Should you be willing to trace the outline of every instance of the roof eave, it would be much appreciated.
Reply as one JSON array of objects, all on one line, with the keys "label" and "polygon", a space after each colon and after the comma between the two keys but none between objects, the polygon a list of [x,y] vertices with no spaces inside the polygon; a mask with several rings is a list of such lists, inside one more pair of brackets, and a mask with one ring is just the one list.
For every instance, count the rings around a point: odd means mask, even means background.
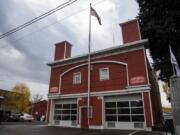
[{"label": "roof eave", "polygon": [[[138,46],[143,44],[144,47],[147,48],[149,44],[148,43],[148,39],[143,39],[145,40],[136,41],[129,43],[128,43],[114,47],[109,48],[98,51],[92,52],[91,55],[99,54],[102,53],[107,52],[112,50],[121,49],[123,50],[134,47],[136,48]],[[46,65],[50,66],[53,66],[55,64],[59,64],[63,62],[69,61],[70,60],[74,60],[83,58],[88,56],[88,54],[83,54],[85,55],[80,55],[73,57],[68,58],[60,60],[57,60],[53,62],[51,62]]]}]

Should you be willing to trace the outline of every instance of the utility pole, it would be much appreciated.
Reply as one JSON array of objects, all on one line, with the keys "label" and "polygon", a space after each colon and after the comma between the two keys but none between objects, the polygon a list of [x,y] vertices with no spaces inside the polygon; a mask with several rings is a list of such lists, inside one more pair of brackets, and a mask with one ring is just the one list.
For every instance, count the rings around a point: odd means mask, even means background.
[{"label": "utility pole", "polygon": [[174,76],[170,78],[170,90],[171,100],[173,115],[173,119],[175,131],[176,135],[180,135],[180,77]]}]

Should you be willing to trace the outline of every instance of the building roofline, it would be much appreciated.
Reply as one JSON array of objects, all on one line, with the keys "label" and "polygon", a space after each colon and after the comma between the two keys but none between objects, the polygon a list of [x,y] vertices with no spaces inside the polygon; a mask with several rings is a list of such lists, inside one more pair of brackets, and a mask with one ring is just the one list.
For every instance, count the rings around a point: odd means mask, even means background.
[{"label": "building roofline", "polygon": [[65,40],[64,41],[58,42],[54,44],[56,46],[64,42],[65,43],[67,43],[72,46],[72,45],[69,41]]},{"label": "building roofline", "polygon": [[119,25],[121,26],[135,21],[138,21],[138,19],[134,19],[124,22],[120,23]]},{"label": "building roofline", "polygon": [[[141,46],[139,45],[144,45],[146,47],[148,44],[148,39],[143,39],[145,40],[136,41],[129,43],[128,43],[121,45],[115,46],[117,47],[112,47],[104,49],[97,51],[92,52],[91,55],[92,56],[97,55],[103,53],[109,52],[110,51],[114,51],[120,49],[123,51],[124,50],[126,50],[130,48],[135,48]],[[76,60],[83,58],[88,56],[88,54],[82,54],[84,55],[80,55],[64,59],[54,61],[47,64],[48,66],[52,66],[58,64],[65,63],[69,61]]]},{"label": "building roofline", "polygon": [[8,92],[12,92],[10,90],[0,89],[0,91]]}]

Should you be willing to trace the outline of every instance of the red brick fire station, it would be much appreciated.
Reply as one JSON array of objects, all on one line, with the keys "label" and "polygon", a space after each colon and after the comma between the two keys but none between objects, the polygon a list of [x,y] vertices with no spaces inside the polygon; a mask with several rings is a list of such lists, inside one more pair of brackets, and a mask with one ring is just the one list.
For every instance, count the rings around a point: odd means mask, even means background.
[{"label": "red brick fire station", "polygon": [[156,78],[154,73],[150,67],[146,57],[145,49],[148,44],[148,39],[141,39],[138,21],[136,19],[120,24],[122,30],[123,44],[115,47],[109,48],[91,53],[91,67],[90,106],[90,120],[88,125],[87,101],[88,93],[87,94],[88,84],[88,54],[72,57],[71,56],[71,50],[72,44],[66,41],[55,44],[55,56],[54,61],[48,64],[51,68],[51,71],[48,100],[48,115],[47,113],[48,122],[52,125],[67,127],[87,128],[98,129],[140,129],[151,130],[153,126],[158,126],[162,121],[162,114],[160,96]]}]

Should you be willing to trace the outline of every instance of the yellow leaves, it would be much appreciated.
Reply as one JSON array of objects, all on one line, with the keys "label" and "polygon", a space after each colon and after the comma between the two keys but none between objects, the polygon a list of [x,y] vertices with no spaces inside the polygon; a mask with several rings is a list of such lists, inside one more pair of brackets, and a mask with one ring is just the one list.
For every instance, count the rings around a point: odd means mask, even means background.
[{"label": "yellow leaves", "polygon": [[26,85],[22,83],[18,84],[11,90],[13,91],[9,93],[7,99],[7,103],[9,107],[9,108],[11,111],[20,112],[29,112],[31,108],[30,97],[30,91],[27,85]]},{"label": "yellow leaves", "polygon": [[163,112],[167,113],[171,113],[172,112],[172,108],[165,107],[161,108],[163,109]]},{"label": "yellow leaves", "polygon": [[164,91],[167,97],[167,100],[170,101],[171,100],[170,97],[170,93],[168,83],[164,83],[162,87],[163,87],[163,91]]},{"label": "yellow leaves", "polygon": [[164,83],[166,84],[163,84],[162,88],[163,86],[163,91],[167,94],[165,95],[169,95],[169,88],[168,83]]}]

